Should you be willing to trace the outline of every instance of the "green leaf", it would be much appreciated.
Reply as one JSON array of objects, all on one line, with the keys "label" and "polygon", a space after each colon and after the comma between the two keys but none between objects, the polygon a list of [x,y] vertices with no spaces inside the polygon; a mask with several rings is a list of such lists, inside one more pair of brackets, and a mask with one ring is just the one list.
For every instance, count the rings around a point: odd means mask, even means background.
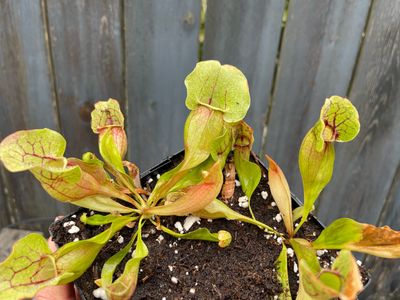
[{"label": "green leaf", "polygon": [[178,233],[162,225],[160,225],[161,230],[170,235],[176,238],[191,240],[201,240],[213,242],[218,242],[219,246],[223,248],[229,246],[232,239],[232,237],[230,233],[224,230],[221,230],[216,233],[212,233],[206,228],[200,228],[190,232],[186,233]]},{"label": "green leaf", "polygon": [[99,149],[100,153],[103,158],[109,165],[113,167],[119,172],[125,174],[125,170],[124,170],[122,161],[122,157],[119,151],[115,142],[115,138],[113,134],[112,128],[109,128],[103,132],[99,137]]},{"label": "green leaf", "polygon": [[128,244],[126,245],[120,250],[115,254],[112,256],[104,263],[101,274],[101,286],[108,286],[112,284],[113,278],[114,273],[117,267],[129,252],[137,235],[137,231],[132,237]]},{"label": "green leaf", "polygon": [[190,110],[194,110],[200,105],[205,106],[217,111],[223,112],[225,121],[230,123],[242,120],[246,114],[250,104],[250,97],[248,85],[246,78],[240,70],[230,65],[222,65],[217,61],[204,61],[198,63],[193,71],[185,78],[185,84],[187,91],[186,105]]},{"label": "green leaf", "polygon": [[295,208],[292,213],[292,219],[294,223],[297,219],[298,219],[302,217],[304,208],[303,206],[298,206],[300,207]]},{"label": "green leaf", "polygon": [[295,252],[298,261],[302,260],[306,262],[308,267],[312,272],[317,273],[319,272],[321,268],[316,255],[316,252],[312,247],[311,243],[304,239],[298,238],[293,238],[289,240]]},{"label": "green leaf", "polygon": [[260,167],[256,164],[247,160],[244,160],[235,150],[234,155],[234,162],[236,169],[241,185],[243,191],[250,201],[251,197],[258,185],[260,181],[261,177],[261,171]]},{"label": "green leaf", "polygon": [[103,225],[111,223],[116,221],[120,219],[122,217],[119,215],[110,214],[106,215],[95,214],[93,215],[88,217],[86,213],[83,213],[80,218],[80,221],[86,224],[91,225]]},{"label": "green leaf", "polygon": [[163,205],[152,207],[144,210],[145,215],[155,215],[164,216],[175,215],[180,216],[195,212],[206,206],[215,199],[222,187],[223,179],[221,168],[218,162],[215,162],[209,170],[204,172],[204,179],[200,183],[187,188],[183,195],[175,201],[171,203],[166,203]]},{"label": "green leaf", "polygon": [[12,172],[17,172],[32,169],[36,167],[44,167],[48,168],[53,167],[64,167],[66,164],[66,160],[63,156],[66,146],[66,142],[62,135],[52,130],[46,128],[46,129],[25,130],[15,132],[4,139],[0,144],[0,159],[8,170]]},{"label": "green leaf", "polygon": [[191,112],[190,113],[186,121],[184,129],[184,136],[185,156],[181,167],[181,171],[187,169],[195,167],[204,161],[209,157],[215,146],[215,142],[224,134],[224,123],[221,112],[215,111],[203,106],[201,106]]},{"label": "green leaf", "polygon": [[224,165],[228,156],[232,149],[234,140],[233,139],[233,129],[231,125],[227,123],[225,123],[223,128],[223,132],[221,136],[214,140],[212,145],[211,148],[211,156],[215,161],[219,161],[222,167]]},{"label": "green leaf", "polygon": [[80,277],[92,263],[102,248],[111,238],[113,236],[127,224],[133,220],[131,217],[126,217],[122,216],[111,224],[109,228],[101,233],[89,239],[66,244],[57,250],[53,255],[56,262],[57,270],[62,273],[66,272],[72,274],[67,278],[60,279],[60,284],[66,284]]},{"label": "green leaf", "polygon": [[279,295],[279,299],[284,300],[290,300],[292,299],[290,291],[288,272],[287,261],[287,251],[286,247],[283,243],[282,245],[282,249],[278,258],[275,264],[277,271],[277,277],[279,281],[281,284],[283,290],[281,294]]},{"label": "green leaf", "polygon": [[276,203],[283,218],[286,229],[290,237],[294,236],[293,235],[293,231],[292,206],[292,201],[289,186],[285,176],[281,169],[275,161],[266,154],[266,157],[269,163],[268,177],[270,189],[273,197]]},{"label": "green leaf", "polygon": [[39,234],[31,234],[16,242],[10,255],[5,261],[0,264],[0,299],[14,299],[31,298],[42,288],[49,286],[68,283],[73,281],[82,275],[85,270],[90,266],[103,246],[113,235],[131,220],[122,216],[118,221],[114,222],[111,227],[100,234],[90,239],[67,244],[60,248],[55,253],[51,253],[46,240]]},{"label": "green leaf", "polygon": [[349,100],[338,96],[332,96],[326,100],[321,110],[320,118],[314,126],[306,135],[301,145],[299,155],[299,166],[303,183],[304,195],[304,208],[302,218],[299,225],[296,229],[296,231],[300,229],[301,225],[307,220],[307,217],[320,193],[329,182],[332,176],[335,156],[333,141],[344,142],[354,139],[360,130],[360,126],[358,114],[356,109]]},{"label": "green leaf", "polygon": [[243,215],[233,210],[221,201],[215,198],[212,202],[202,209],[193,213],[195,215],[201,218],[206,219],[217,219],[224,218],[228,220],[236,220],[255,225],[268,231],[274,234],[281,235],[273,229],[267,225],[257,220]]},{"label": "green leaf", "polygon": [[139,228],[138,233],[135,251],[133,256],[126,264],[122,275],[111,284],[103,287],[105,288],[107,296],[109,300],[121,300],[130,299],[135,290],[137,285],[138,275],[140,263],[148,254],[148,249],[142,239],[141,234],[141,228]]},{"label": "green leaf", "polygon": [[308,215],[312,208],[316,200],[321,192],[331,179],[333,172],[335,153],[334,147],[332,143],[323,143],[323,147],[321,151],[316,150],[319,132],[315,127],[308,132],[301,145],[299,156],[299,166],[303,184],[304,194],[304,206],[302,218],[299,225],[296,229],[297,231],[307,219]]},{"label": "green leaf", "polygon": [[387,226],[381,227],[376,227],[372,225],[363,223],[359,223],[351,219],[345,218],[341,218],[333,222],[321,232],[320,236],[311,245],[316,249],[343,249],[371,254],[374,255],[387,258],[400,258],[400,232],[394,230]]},{"label": "green leaf", "polygon": [[241,120],[235,127],[234,157],[234,162],[236,169],[241,185],[243,191],[249,199],[249,209],[252,216],[254,218],[250,203],[252,194],[258,185],[260,181],[261,177],[261,171],[260,167],[256,164],[249,161],[250,157],[251,150],[254,140],[253,134],[253,130],[248,124]]}]

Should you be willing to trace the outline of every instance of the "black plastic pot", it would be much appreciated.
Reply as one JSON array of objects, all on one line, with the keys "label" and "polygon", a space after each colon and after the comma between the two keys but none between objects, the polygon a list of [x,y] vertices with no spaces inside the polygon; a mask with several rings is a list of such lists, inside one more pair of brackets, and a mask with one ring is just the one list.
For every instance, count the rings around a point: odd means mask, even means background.
[{"label": "black plastic pot", "polygon": [[[179,163],[183,158],[185,152],[181,151],[176,154],[168,157],[158,164],[157,165],[142,173],[141,174],[141,182],[145,185],[149,178],[153,178],[157,176],[157,174],[162,174],[167,171],[171,169]],[[299,207],[303,203],[293,194],[291,194],[292,198],[292,204],[293,208]],[[252,154],[255,161],[257,161],[264,170],[265,173],[268,173],[268,169],[262,161],[254,154]],[[321,230],[326,227],[315,217],[311,215],[311,219],[310,222],[313,222],[319,225]],[[84,300],[86,299],[78,285],[77,289],[81,292],[81,298]],[[366,288],[371,280],[369,275],[368,281],[364,287]],[[76,212],[69,215],[70,216],[77,213],[83,209],[81,209]],[[51,225],[49,231],[52,236]]]}]

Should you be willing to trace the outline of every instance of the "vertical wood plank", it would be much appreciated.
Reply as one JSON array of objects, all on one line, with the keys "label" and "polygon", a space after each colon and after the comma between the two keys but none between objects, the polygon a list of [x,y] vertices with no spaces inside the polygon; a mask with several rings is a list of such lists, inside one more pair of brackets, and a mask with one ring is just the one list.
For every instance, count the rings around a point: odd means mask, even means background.
[{"label": "vertical wood plank", "polygon": [[96,100],[103,100],[112,97],[120,100],[124,108],[123,89],[123,65],[121,29],[121,9],[119,1],[97,1],[93,0],[85,1],[78,0],[70,1],[48,0],[47,5],[52,55],[55,72],[61,130],[67,140],[67,154],[80,157],[83,152],[90,151],[95,152],[97,148],[97,138],[90,129],[90,113]]},{"label": "vertical wood plank", "polygon": [[[41,8],[41,2],[37,0],[27,1],[20,0],[14,1],[9,0],[0,2],[0,126],[0,139],[17,130],[29,129],[46,127],[54,129],[58,129],[52,85],[52,79],[48,62],[48,53],[46,48],[44,19]],[[10,217],[9,221],[17,222],[23,219],[41,217],[59,214],[63,210],[62,205],[51,199],[43,190],[38,182],[28,172],[14,174],[2,169],[3,185],[1,190],[7,189],[7,213]]]},{"label": "vertical wood plank", "polygon": [[367,15],[370,1],[357,1],[353,0],[341,1],[315,1],[306,0],[302,1],[290,1],[288,15],[288,19],[282,45],[281,53],[270,121],[267,125],[268,131],[264,152],[270,153],[273,158],[279,163],[286,175],[292,191],[298,195],[302,194],[301,180],[298,168],[298,151],[302,140],[305,134],[318,118],[320,109],[327,97],[333,95],[345,95],[350,81]]},{"label": "vertical wood plank", "polygon": [[[400,293],[400,260],[386,259],[371,256],[367,256],[365,262],[366,266],[369,268],[371,275],[371,282],[367,289],[363,293],[363,299],[374,300],[396,299]],[[379,217],[378,226],[390,225],[394,230],[400,230],[400,168],[400,164],[399,164],[390,189]]]},{"label": "vertical wood plank", "polygon": [[130,143],[130,157],[144,170],[157,163],[164,157],[172,154],[183,147],[183,127],[188,111],[185,106],[184,102],[186,95],[184,80],[186,76],[194,67],[197,62],[200,12],[200,0],[181,1],[177,0],[158,1],[154,0],[136,0],[134,1],[125,1],[126,56],[127,70],[128,122],[128,136]]},{"label": "vertical wood plank", "polygon": [[8,196],[7,198],[8,193],[8,189],[5,185],[5,182],[1,173],[0,174],[0,185],[1,183],[0,190],[0,229],[7,225],[7,224],[11,223],[10,215],[7,204],[8,204]]},{"label": "vertical wood plank", "polygon": [[246,118],[247,122],[253,127],[255,136],[254,149],[257,153],[260,149],[261,137],[266,117],[267,106],[270,93],[279,41],[282,18],[285,1],[267,1],[263,0],[251,1],[242,0],[233,2],[226,0],[208,1],[204,50],[204,59],[215,59],[224,64],[232,64],[242,70],[248,79],[251,97],[251,106]]},{"label": "vertical wood plank", "polygon": [[[318,215],[323,220],[329,222],[340,215],[356,218],[363,222],[376,224],[381,209],[400,161],[400,51],[400,1],[374,1],[363,47],[350,93],[350,98],[359,111],[361,127],[360,133],[356,140],[348,144],[337,146],[335,168],[332,181],[320,199]],[[398,219],[396,228],[400,225]]]}]

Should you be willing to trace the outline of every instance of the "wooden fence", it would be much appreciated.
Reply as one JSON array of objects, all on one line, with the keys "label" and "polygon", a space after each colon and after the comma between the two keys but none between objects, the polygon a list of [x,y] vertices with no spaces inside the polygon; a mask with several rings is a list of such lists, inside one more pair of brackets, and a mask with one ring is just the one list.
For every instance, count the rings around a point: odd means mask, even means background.
[{"label": "wooden fence", "polygon": [[[342,215],[378,225],[387,224],[400,230],[400,0],[357,0],[339,1],[317,0],[233,0],[211,0],[207,2],[198,0],[122,0],[118,1],[80,0],[0,0],[0,139],[19,129],[47,127],[61,131],[68,141],[67,154],[73,157],[96,148],[96,137],[90,132],[90,112],[94,101],[111,97],[119,99],[127,116],[127,129],[130,142],[129,155],[144,170],[181,148],[183,124],[188,112],[184,106],[185,92],[183,81],[199,59],[215,59],[238,66],[248,78],[253,102],[247,120],[255,129],[255,151],[270,154],[283,167],[293,191],[301,196],[301,184],[297,163],[297,154],[302,138],[318,117],[318,112],[326,97],[335,94],[349,97],[359,110],[362,128],[358,138],[349,144],[337,145],[337,157],[333,179],[320,198],[316,213],[325,224]],[[11,174],[1,169],[0,226],[33,218],[54,216],[66,212],[66,206],[51,200],[29,174]],[[400,294],[400,261],[386,261],[369,257],[365,260],[372,269],[374,280],[364,298],[377,299],[393,299]]]}]

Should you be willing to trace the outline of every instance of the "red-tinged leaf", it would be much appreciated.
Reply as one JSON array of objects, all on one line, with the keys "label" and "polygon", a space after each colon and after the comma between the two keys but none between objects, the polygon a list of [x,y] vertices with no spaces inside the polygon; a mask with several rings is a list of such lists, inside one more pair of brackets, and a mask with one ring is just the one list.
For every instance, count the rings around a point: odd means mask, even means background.
[{"label": "red-tinged leaf", "polygon": [[108,101],[100,101],[95,104],[95,108],[91,114],[91,127],[94,133],[99,133],[103,130],[107,128],[116,127],[124,127],[124,117],[120,109],[118,101],[110,98]]},{"label": "red-tinged leaf", "polygon": [[0,264],[0,299],[16,299],[31,298],[35,295],[37,291],[45,287],[58,284],[60,280],[56,267],[55,262],[51,255],[51,251],[48,246],[47,241],[39,234],[34,233],[28,235],[15,243],[12,251],[10,255],[5,261]]},{"label": "red-tinged leaf", "polygon": [[118,101],[110,98],[108,101],[100,101],[95,104],[95,108],[91,114],[91,125],[93,132],[99,134],[99,140],[100,152],[105,161],[116,168],[118,171],[123,172],[122,159],[125,155],[127,150],[127,139],[124,127],[124,117],[120,109]]},{"label": "red-tinged leaf", "polygon": [[[336,290],[323,282],[310,268],[305,260],[300,260],[299,263],[300,276],[300,280],[299,284],[301,289],[302,289],[301,293],[305,293],[309,298],[305,299],[323,300],[327,300],[335,298],[339,296],[339,291]],[[336,279],[340,280],[340,275],[338,274],[331,273],[332,276],[336,277]],[[296,297],[300,300],[302,298]]]},{"label": "red-tinged leaf", "polygon": [[189,187],[185,192],[185,194],[174,202],[150,208],[145,211],[145,214],[150,215],[161,215],[165,216],[172,215],[182,216],[194,212],[199,211],[213,201],[221,190],[223,179],[221,168],[217,161],[208,171],[202,182],[196,185]]},{"label": "red-tinged leaf", "polygon": [[337,257],[334,262],[332,266],[332,270],[338,272],[343,278],[341,287],[340,292],[340,299],[345,300],[350,300],[357,299],[357,295],[363,290],[363,286],[361,279],[361,275],[356,260],[353,256],[350,251],[342,250]]},{"label": "red-tinged leaf", "polygon": [[280,167],[276,163],[273,159],[266,155],[266,157],[269,163],[268,178],[271,191],[273,197],[276,203],[283,218],[286,229],[290,237],[293,236],[293,226],[292,205],[292,201],[289,186],[285,176]]},{"label": "red-tinged leaf", "polygon": [[49,129],[37,129],[33,130],[28,130],[18,131],[5,138],[0,144],[0,160],[9,171],[14,172],[29,170],[36,167],[62,167],[66,165],[66,160],[63,156],[66,145],[65,139],[58,133]]},{"label": "red-tinged leaf", "polygon": [[337,96],[332,96],[326,100],[321,110],[320,119],[324,124],[324,128],[321,136],[324,141],[333,142],[333,141],[342,142],[346,142],[350,141],[356,137],[360,129],[359,116],[356,109],[348,99]]},{"label": "red-tinged leaf", "polygon": [[245,160],[249,160],[251,150],[254,142],[253,129],[244,121],[240,121],[235,127],[235,131],[234,135],[235,137],[234,148],[236,152],[240,153],[240,156]]},{"label": "red-tinged leaf", "polygon": [[345,218],[336,220],[323,230],[318,238],[312,244],[315,249],[345,249],[353,251],[361,252],[387,258],[400,258],[400,232],[394,230],[387,226],[381,227],[376,227],[372,225],[363,223],[359,223],[351,219]]},{"label": "red-tinged leaf", "polygon": [[46,240],[40,235],[35,233],[31,234],[16,242],[10,255],[5,261],[0,264],[0,299],[20,299],[31,298],[41,289],[48,286],[70,283],[82,275],[85,270],[90,266],[103,246],[111,237],[131,220],[130,218],[122,217],[110,226],[110,228],[98,235],[90,239],[67,244],[60,248],[55,253],[51,253]]}]

